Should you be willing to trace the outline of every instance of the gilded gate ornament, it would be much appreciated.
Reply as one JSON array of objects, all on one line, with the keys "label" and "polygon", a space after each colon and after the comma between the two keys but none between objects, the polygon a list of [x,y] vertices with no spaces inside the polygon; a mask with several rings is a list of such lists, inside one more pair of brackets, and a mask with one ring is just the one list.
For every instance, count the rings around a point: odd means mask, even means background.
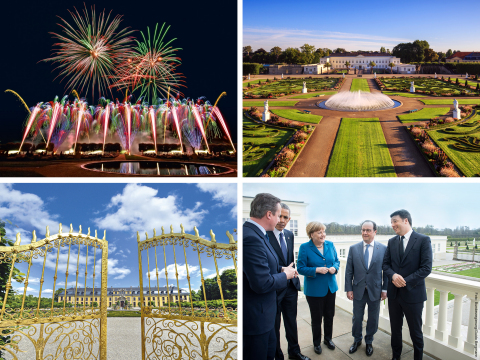
[{"label": "gilded gate ornament", "polygon": [[[224,298],[217,259],[231,260],[237,277],[237,245],[232,235],[227,231],[228,243],[217,243],[214,232],[210,231],[211,241],[200,238],[198,230],[194,227],[195,235],[185,233],[183,225],[180,225],[182,233],[173,233],[173,226],[170,226],[170,233],[165,233],[164,227],[158,236],[154,228],[152,238],[146,232],[146,239],[142,241],[137,231],[140,290],[144,288],[143,281],[142,254],[146,255],[148,286],[147,294],[140,292],[142,344],[142,359],[236,359],[237,343],[237,309],[230,306]],[[198,267],[200,273],[203,292],[202,306],[193,303],[192,296],[186,296],[188,305],[182,304],[182,294],[179,281],[179,269],[182,265],[185,270],[189,289],[188,295],[192,293],[190,269]],[[205,260],[215,265],[217,283],[221,297],[220,306],[209,306],[205,288]],[[168,294],[167,307],[160,299],[162,291],[159,282],[159,275],[164,275]],[[187,250],[195,252],[199,261],[192,267],[187,258]],[[152,267],[155,267],[152,287],[149,249],[152,253]],[[173,253],[173,264],[167,264],[167,249]],[[167,270],[168,265],[175,265],[173,277]],[[177,297],[171,295],[172,283],[176,285]],[[164,274],[159,274],[159,264],[164,267]]]},{"label": "gilded gate ornament", "polygon": [[[47,226],[45,238],[38,241],[34,230],[30,244],[21,245],[21,235],[17,234],[14,246],[0,246],[0,263],[10,264],[10,271],[5,290],[5,296],[1,299],[0,329],[2,335],[11,337],[6,344],[0,345],[0,352],[7,353],[14,359],[34,346],[36,360],[73,359],[106,359],[107,331],[107,285],[108,243],[105,238],[99,239],[95,230],[95,236],[91,236],[89,228],[87,234],[82,234],[81,225],[78,232],[74,232],[71,224],[68,233],[64,233],[60,223],[58,234],[51,235]],[[65,289],[67,289],[71,256],[77,250],[75,281],[75,290],[72,307],[70,300],[67,306],[66,290],[62,301],[55,302],[55,291],[58,283],[65,278]],[[101,259],[101,292],[99,306],[88,305],[77,291],[83,288],[86,295],[87,278],[92,270],[92,289],[98,289],[95,270],[99,259]],[[27,268],[20,308],[10,306],[14,295],[12,289],[12,274],[16,264],[26,264]],[[38,303],[36,307],[24,306],[33,263],[42,264],[41,277],[39,281]],[[41,305],[43,285],[45,281],[45,270],[47,262],[50,258],[55,262],[51,305],[47,307]],[[68,248],[66,273],[59,272],[59,260],[61,251]],[[85,266],[85,282],[79,283],[80,265]],[[80,252],[85,252],[85,264],[80,264]],[[93,256],[93,262],[89,267],[89,261]]]}]

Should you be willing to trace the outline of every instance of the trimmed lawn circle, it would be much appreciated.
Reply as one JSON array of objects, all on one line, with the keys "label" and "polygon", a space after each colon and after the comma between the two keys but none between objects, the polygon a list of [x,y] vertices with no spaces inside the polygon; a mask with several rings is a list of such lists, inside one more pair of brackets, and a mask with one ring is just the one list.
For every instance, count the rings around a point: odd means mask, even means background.
[{"label": "trimmed lawn circle", "polygon": [[[268,102],[269,107],[276,106],[284,107],[289,106],[294,106],[299,102],[297,101],[275,101],[269,100],[269,104]],[[243,101],[243,107],[249,107],[253,106],[262,107],[264,106],[264,100],[262,101]]]},{"label": "trimmed lawn circle", "polygon": [[406,123],[422,121],[427,121],[434,117],[446,115],[450,111],[450,107],[444,107],[438,108],[424,108],[418,111],[411,113],[397,116],[402,123]]},{"label": "trimmed lawn circle", "polygon": [[273,109],[275,110],[271,110],[271,112],[283,118],[296,121],[308,123],[318,124],[321,120],[323,117],[318,115],[308,114],[302,111],[294,109]]}]

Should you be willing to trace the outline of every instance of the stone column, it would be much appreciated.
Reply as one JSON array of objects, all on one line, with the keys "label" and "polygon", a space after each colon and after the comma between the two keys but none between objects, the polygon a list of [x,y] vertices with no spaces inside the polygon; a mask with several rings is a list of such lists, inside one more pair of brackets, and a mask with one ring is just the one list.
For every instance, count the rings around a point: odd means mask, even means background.
[{"label": "stone column", "polygon": [[474,355],[475,351],[475,334],[478,330],[477,331],[478,324],[476,324],[478,320],[477,318],[478,316],[477,308],[478,306],[478,296],[468,296],[471,301],[470,306],[469,319],[467,336],[467,340],[464,344],[464,351]]},{"label": "stone column", "polygon": [[268,101],[267,99],[264,103],[264,111],[262,117],[262,121],[266,122],[267,121],[270,119],[270,113],[268,109]]},{"label": "stone column", "polygon": [[454,308],[451,329],[451,333],[448,337],[448,344],[455,348],[461,349],[463,342],[461,338],[461,328],[462,312],[462,308],[463,294],[455,294],[454,304]]},{"label": "stone column", "polygon": [[448,295],[448,291],[436,289],[440,292],[440,300],[438,317],[438,321],[437,328],[435,332],[435,338],[440,341],[446,342],[447,338],[447,309]]},{"label": "stone column", "polygon": [[434,292],[435,288],[427,288],[426,314],[426,318],[425,323],[423,326],[423,330],[426,335],[433,337],[434,333],[433,323],[434,321]]},{"label": "stone column", "polygon": [[414,81],[411,82],[410,93],[415,93]]}]

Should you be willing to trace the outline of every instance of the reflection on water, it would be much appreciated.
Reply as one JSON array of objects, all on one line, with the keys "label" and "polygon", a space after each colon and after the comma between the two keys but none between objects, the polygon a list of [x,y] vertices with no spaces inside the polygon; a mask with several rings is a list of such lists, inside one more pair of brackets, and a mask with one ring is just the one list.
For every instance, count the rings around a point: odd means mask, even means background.
[{"label": "reflection on water", "polygon": [[153,176],[181,176],[204,175],[212,175],[224,173],[231,170],[227,168],[218,166],[184,163],[163,162],[141,161],[133,161],[131,162],[111,162],[95,163],[86,165],[85,168],[104,172],[123,174],[148,175]]}]

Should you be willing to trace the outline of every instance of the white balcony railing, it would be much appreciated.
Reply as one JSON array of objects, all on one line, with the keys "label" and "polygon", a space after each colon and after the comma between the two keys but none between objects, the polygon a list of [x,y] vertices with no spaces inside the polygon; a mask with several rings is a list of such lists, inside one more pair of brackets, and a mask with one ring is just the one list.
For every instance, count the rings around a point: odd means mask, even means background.
[{"label": "white balcony railing", "polygon": [[[478,343],[477,337],[478,331],[478,303],[480,299],[480,282],[466,279],[437,274],[431,274],[426,278],[427,300],[423,311],[424,351],[441,359],[451,359],[460,360],[475,359],[475,349]],[[336,305],[350,313],[353,309],[353,302],[347,299],[344,289],[346,260],[340,257],[340,268],[337,275],[338,290],[336,300]],[[380,309],[379,328],[390,334],[390,326],[388,306],[388,301],[382,302]],[[462,329],[466,328],[462,324],[462,307],[464,296],[470,300],[467,331],[466,337],[462,335]],[[453,315],[451,325],[447,325],[448,295],[449,291],[454,295],[453,306]],[[438,320],[435,326],[434,305],[434,290],[440,291],[440,301],[438,310]],[[403,340],[412,345],[409,333],[408,326],[404,320],[403,333]],[[367,311],[365,311],[365,319],[367,319]]]}]

